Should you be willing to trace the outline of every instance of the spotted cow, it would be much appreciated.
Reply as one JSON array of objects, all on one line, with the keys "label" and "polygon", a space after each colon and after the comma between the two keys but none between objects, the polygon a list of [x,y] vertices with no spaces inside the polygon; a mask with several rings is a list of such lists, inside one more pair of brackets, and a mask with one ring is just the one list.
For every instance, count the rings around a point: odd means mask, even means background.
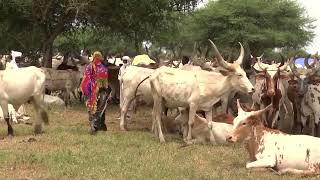
[{"label": "spotted cow", "polygon": [[302,175],[316,175],[320,174],[320,138],[304,135],[290,135],[277,130],[266,128],[260,118],[261,114],[270,109],[271,105],[268,106],[264,109],[256,111],[244,111],[240,105],[239,99],[237,103],[238,111],[238,115],[234,120],[232,132],[227,140],[230,142],[244,142],[246,149],[249,154],[250,160],[246,165],[246,169],[262,169],[260,168],[271,169],[280,174],[290,173]]}]

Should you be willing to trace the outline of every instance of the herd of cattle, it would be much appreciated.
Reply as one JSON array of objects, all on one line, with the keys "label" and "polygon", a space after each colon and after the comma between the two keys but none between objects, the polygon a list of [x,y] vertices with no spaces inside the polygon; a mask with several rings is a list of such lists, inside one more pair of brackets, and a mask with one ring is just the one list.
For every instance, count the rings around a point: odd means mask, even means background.
[{"label": "herd of cattle", "polygon": [[[137,101],[143,101],[148,104],[153,104],[152,117],[152,132],[159,138],[160,142],[166,142],[162,129],[172,130],[181,134],[186,144],[201,143],[223,144],[229,142],[244,142],[250,158],[247,168],[271,168],[279,173],[289,173],[309,175],[315,175],[320,174],[320,138],[320,110],[320,64],[317,57],[313,57],[313,64],[308,63],[309,57],[305,58],[305,68],[297,68],[295,64],[295,58],[290,58],[285,62],[283,57],[280,63],[267,64],[262,57],[251,57],[253,71],[243,70],[242,63],[245,55],[243,46],[239,43],[241,47],[239,58],[232,62],[225,61],[214,43],[209,40],[215,55],[214,63],[210,62],[203,66],[194,65],[192,61],[177,68],[173,63],[151,68],[146,67],[132,66],[127,67],[118,80],[119,67],[109,63],[109,81],[115,98],[120,96],[120,130],[127,130],[127,122],[132,105],[137,105]],[[0,105],[3,111],[3,116],[8,126],[8,135],[13,135],[13,130],[9,120],[8,103],[17,109],[23,104],[29,101],[33,103],[36,110],[35,123],[35,133],[41,132],[42,122],[48,122],[43,97],[45,92],[61,91],[66,105],[70,104],[70,93],[75,94],[83,75],[84,67],[89,61],[88,57],[81,56],[77,59],[72,58],[73,66],[68,65],[66,59],[58,66],[54,63],[60,61],[53,59],[53,68],[45,68],[27,67],[15,69],[6,68],[6,59],[3,55],[0,64]],[[178,113],[173,122],[168,123],[164,120],[168,109],[177,109]]]}]

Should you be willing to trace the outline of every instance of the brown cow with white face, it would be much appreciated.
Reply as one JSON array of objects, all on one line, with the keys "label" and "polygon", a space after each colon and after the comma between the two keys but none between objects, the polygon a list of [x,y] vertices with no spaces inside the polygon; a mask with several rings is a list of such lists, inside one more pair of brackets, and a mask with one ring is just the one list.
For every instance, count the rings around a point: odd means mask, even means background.
[{"label": "brown cow with white face", "polygon": [[256,76],[256,80],[255,87],[256,91],[253,96],[254,104],[260,105],[260,109],[263,109],[267,105],[271,103],[273,106],[273,110],[267,113],[263,114],[263,119],[268,126],[269,127],[276,128],[279,115],[280,113],[280,121],[279,128],[286,132],[291,132],[291,124],[290,119],[292,119],[290,116],[293,112],[291,103],[287,96],[287,91],[288,83],[286,79],[288,78],[286,72],[288,63],[284,63],[273,64],[269,65],[261,62],[261,57],[257,57],[257,62],[253,67],[258,73]]},{"label": "brown cow with white face", "polygon": [[239,101],[237,102],[238,108],[238,116],[234,119],[233,130],[227,140],[230,142],[243,142],[250,156],[250,161],[246,165],[246,169],[264,168],[269,169],[271,168],[281,174],[286,173],[290,173],[304,175],[320,175],[320,138],[304,135],[290,135],[277,130],[275,130],[264,127],[262,120],[260,118],[261,114],[270,109],[272,105],[270,105],[264,109],[256,111],[244,111],[241,107]]}]

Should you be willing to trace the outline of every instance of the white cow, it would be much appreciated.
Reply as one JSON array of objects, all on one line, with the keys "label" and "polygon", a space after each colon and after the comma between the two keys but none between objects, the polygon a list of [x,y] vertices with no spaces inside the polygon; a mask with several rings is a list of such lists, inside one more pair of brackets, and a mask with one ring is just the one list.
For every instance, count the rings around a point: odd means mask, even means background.
[{"label": "white cow", "polygon": [[206,112],[206,117],[209,122],[211,122],[212,116],[212,106],[219,101],[222,96],[236,90],[242,91],[248,93],[253,93],[254,88],[247,77],[245,72],[241,67],[242,62],[244,55],[244,50],[241,44],[241,52],[239,58],[232,64],[227,63],[222,57],[218,50],[212,41],[210,42],[218,57],[219,65],[225,69],[220,70],[220,73],[203,71],[186,71],[162,66],[155,71],[150,77],[151,88],[154,102],[153,113],[153,117],[154,121],[153,125],[157,125],[157,129],[152,128],[158,135],[160,142],[165,142],[165,140],[161,128],[161,114],[163,106],[171,108],[185,107],[189,109],[188,134],[186,141],[192,140],[191,129],[197,109],[198,110],[202,110]]},{"label": "white cow", "polygon": [[[128,66],[119,78],[119,79],[121,83],[121,88],[122,94],[120,102],[120,129],[122,130],[126,130],[126,119],[128,112],[129,107],[132,103],[136,96],[141,99],[143,99],[144,102],[148,104],[152,104],[153,103],[153,99],[151,91],[150,82],[148,78],[155,70],[141,67],[133,66]],[[200,70],[202,69],[198,66],[195,66],[187,64],[182,67],[181,68],[187,71],[191,71]]]},{"label": "white cow", "polygon": [[[128,109],[132,102],[135,98],[136,96],[143,99],[147,104],[151,104],[153,102],[149,79],[143,80],[151,75],[155,70],[153,69],[144,68],[135,66],[128,66],[125,71],[119,79],[121,83],[122,81],[121,88],[122,95],[121,98],[122,98],[121,103],[122,101],[120,108],[121,113],[120,120],[120,129],[122,130],[126,130],[126,125],[125,121],[127,116]],[[143,82],[140,84],[138,83]]]},{"label": "white cow", "polygon": [[[213,117],[213,122],[209,122],[204,118],[203,118],[196,114],[191,132],[192,134],[192,143],[196,144],[197,143],[204,143],[208,142],[212,144],[224,144],[227,142],[226,139],[227,137],[231,132],[233,126],[232,123],[233,118],[228,122],[232,124],[227,123],[230,118],[228,115],[224,114],[220,115],[221,116]],[[180,113],[175,119],[175,123],[174,124],[180,125],[183,136],[183,137],[187,137],[188,125],[189,114],[188,110],[179,107]]]},{"label": "white cow", "polygon": [[28,101],[32,102],[35,108],[36,112],[36,120],[34,128],[35,133],[40,133],[42,129],[42,122],[48,123],[48,117],[44,107],[43,101],[44,89],[45,75],[42,69],[32,66],[28,67],[10,70],[0,70],[0,105],[3,111],[4,116],[8,126],[8,135],[13,136],[13,129],[9,121],[8,104],[12,104],[15,109],[18,109],[20,106]]},{"label": "white cow", "polygon": [[290,173],[304,175],[315,175],[320,174],[320,139],[318,138],[306,135],[290,135],[277,130],[275,130],[264,127],[262,120],[260,118],[261,114],[270,109],[271,105],[264,109],[257,111],[246,112],[241,107],[238,100],[238,115],[234,120],[234,124],[232,132],[228,138],[228,142],[244,142],[250,157],[250,161],[246,165],[246,169],[265,168],[272,169],[280,174],[286,173]]}]

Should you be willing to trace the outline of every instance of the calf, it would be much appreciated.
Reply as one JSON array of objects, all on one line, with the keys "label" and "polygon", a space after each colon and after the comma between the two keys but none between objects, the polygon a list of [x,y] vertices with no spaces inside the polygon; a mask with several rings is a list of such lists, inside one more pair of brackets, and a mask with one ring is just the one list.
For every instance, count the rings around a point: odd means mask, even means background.
[{"label": "calf", "polygon": [[238,99],[237,103],[238,111],[238,115],[234,120],[232,132],[227,140],[230,142],[244,142],[250,157],[250,161],[246,165],[246,169],[265,168],[271,168],[281,174],[286,173],[290,173],[304,175],[311,175],[320,174],[320,152],[319,148],[320,144],[320,139],[315,137],[304,135],[290,135],[277,130],[275,130],[264,127],[262,120],[260,118],[261,114],[268,110],[272,105],[267,106],[265,109],[247,112],[242,109]]},{"label": "calf", "polygon": [[[225,144],[226,142],[226,137],[230,132],[231,134],[233,117],[231,115],[227,114],[221,114],[217,116],[213,117],[212,122],[208,122],[205,118],[203,118],[196,114],[192,128],[191,133],[193,138],[191,142],[192,144],[199,143],[203,143],[208,142],[212,144]],[[187,110],[182,108],[178,108],[180,109],[180,113],[175,119],[175,124],[176,124],[181,127],[180,128],[181,133],[182,131],[183,137],[187,136],[189,113],[189,111]]]}]

